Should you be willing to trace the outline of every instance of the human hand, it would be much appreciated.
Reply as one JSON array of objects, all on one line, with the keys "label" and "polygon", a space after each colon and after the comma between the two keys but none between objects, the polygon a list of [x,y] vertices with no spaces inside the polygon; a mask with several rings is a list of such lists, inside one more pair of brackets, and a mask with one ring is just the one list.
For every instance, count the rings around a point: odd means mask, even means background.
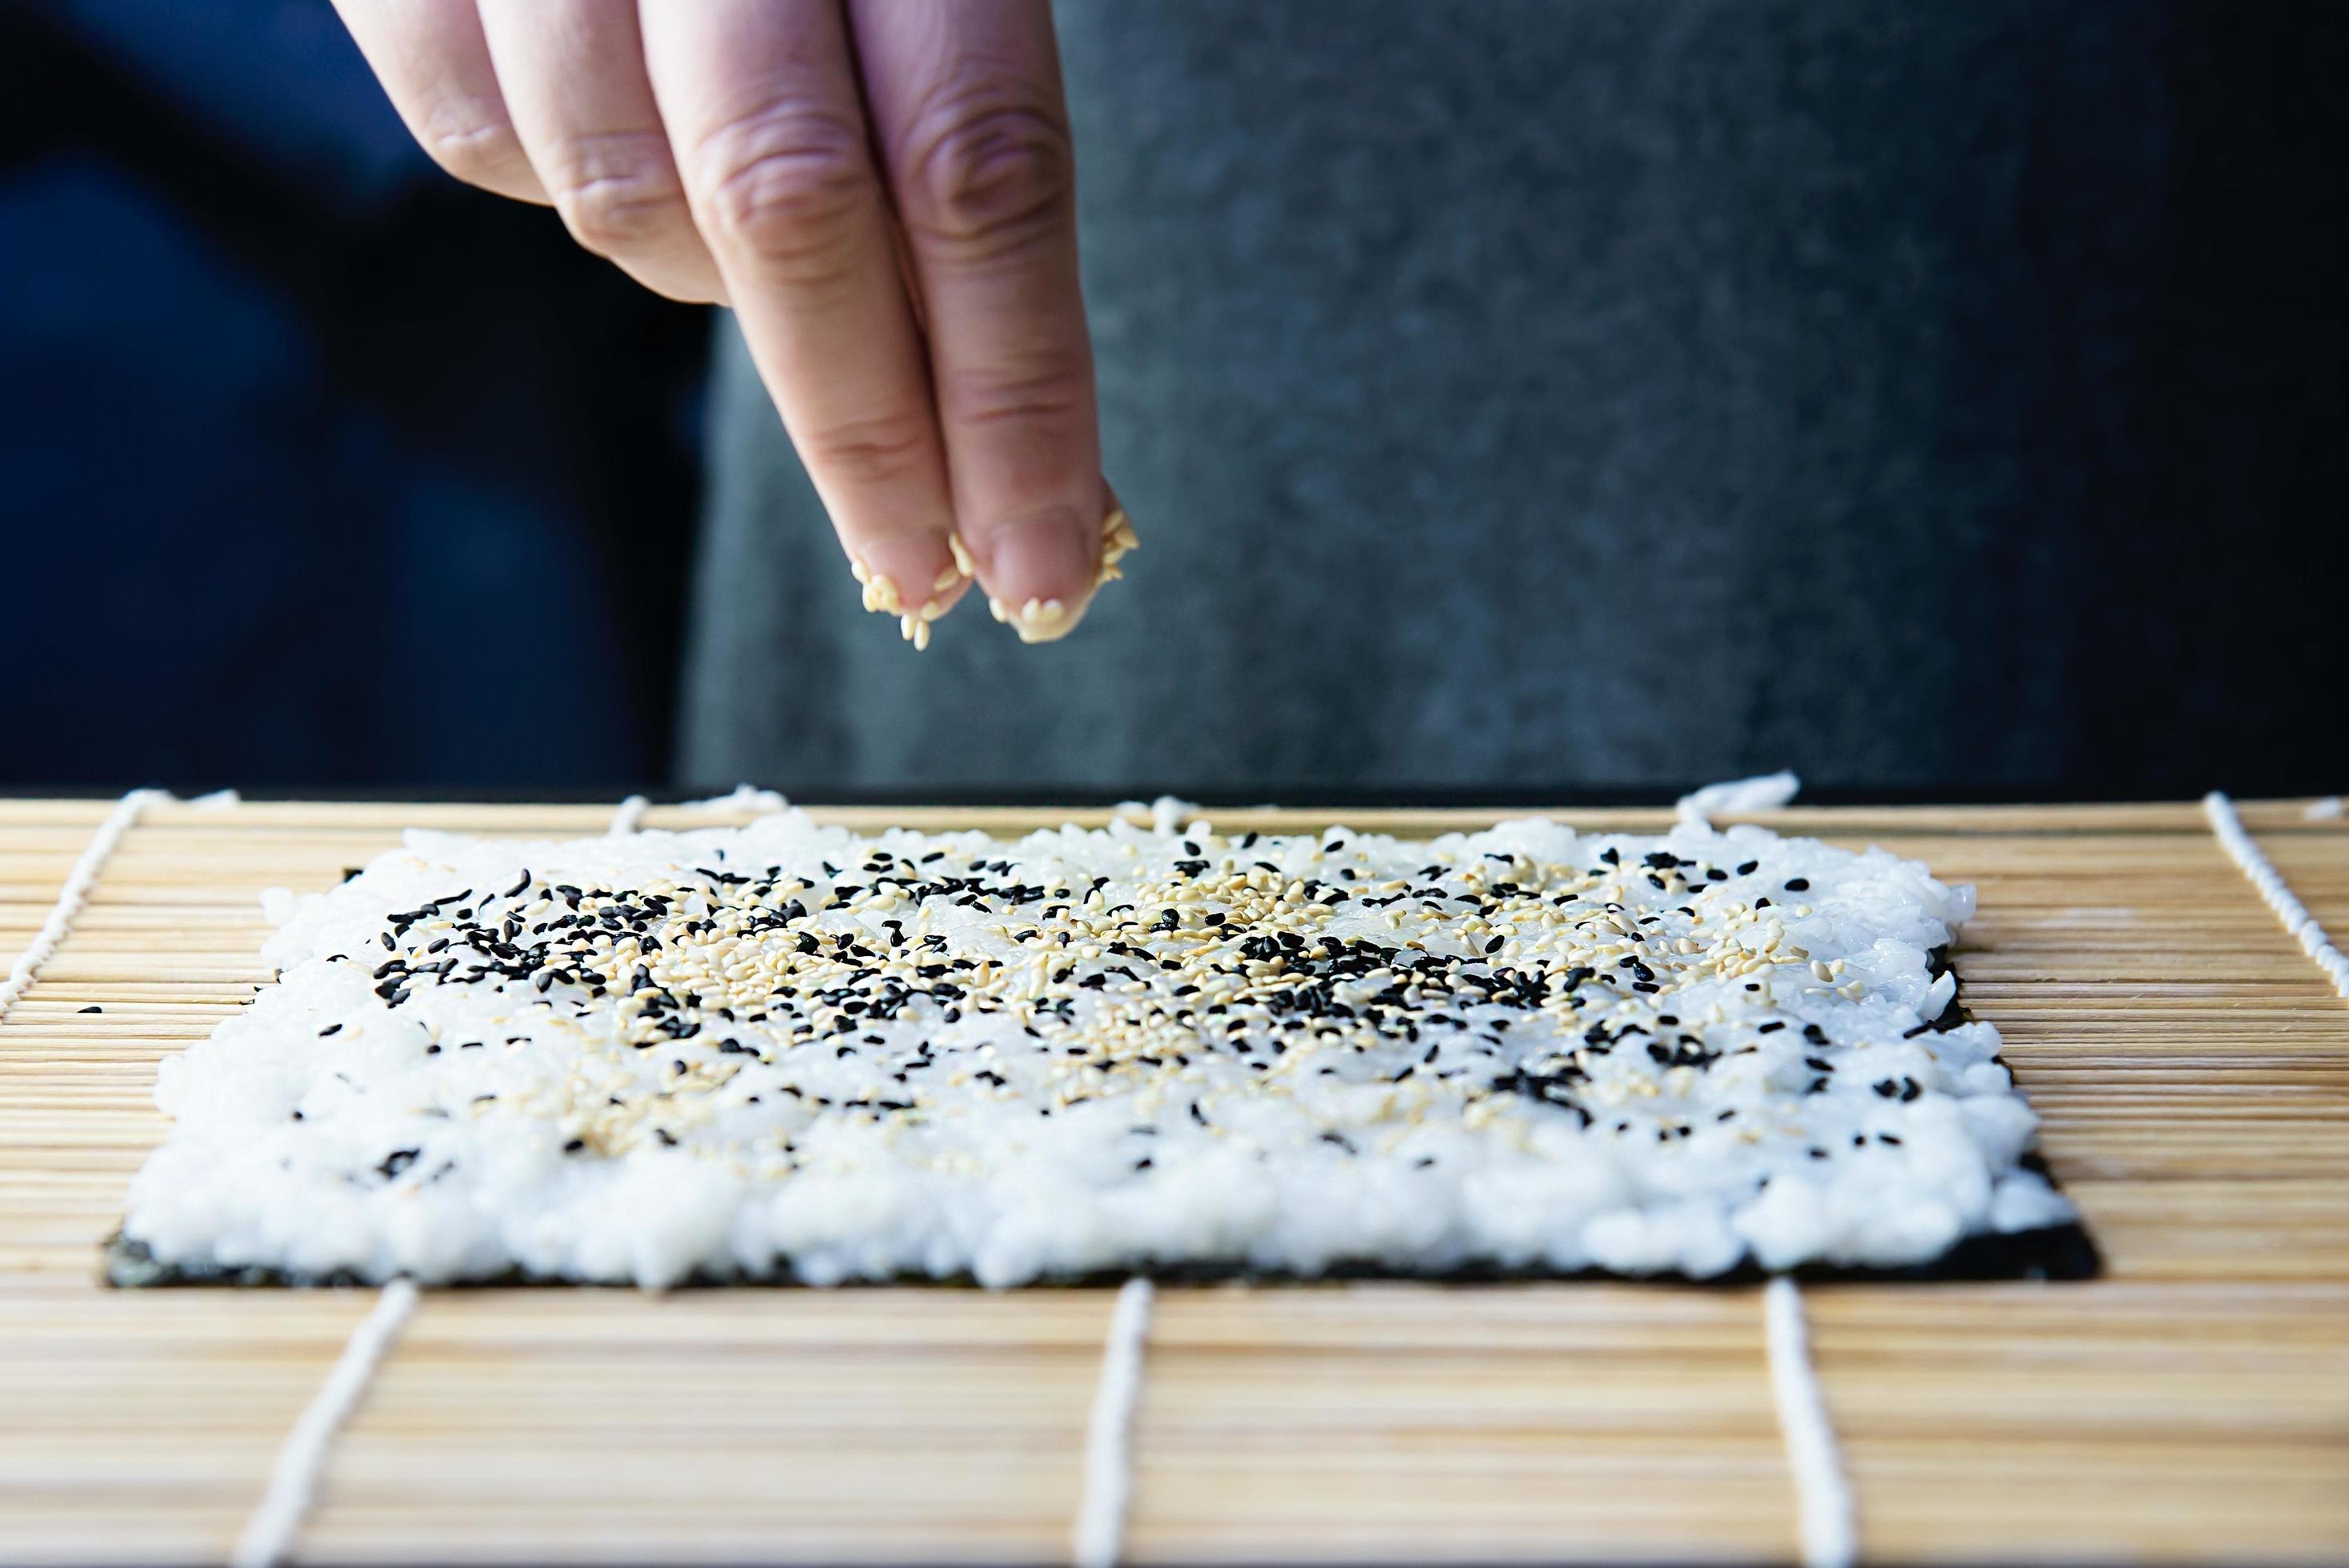
[{"label": "human hand", "polygon": [[452,175],[492,191],[554,207],[578,242],[670,298],[729,304],[864,590],[866,607],[898,615],[907,639],[926,646],[930,625],[977,581],[1025,641],[1050,641],[1071,630],[1134,537],[1102,477],[1092,356],[1079,284],[1071,149],[1048,0],[335,0],[339,13],[419,142]]}]

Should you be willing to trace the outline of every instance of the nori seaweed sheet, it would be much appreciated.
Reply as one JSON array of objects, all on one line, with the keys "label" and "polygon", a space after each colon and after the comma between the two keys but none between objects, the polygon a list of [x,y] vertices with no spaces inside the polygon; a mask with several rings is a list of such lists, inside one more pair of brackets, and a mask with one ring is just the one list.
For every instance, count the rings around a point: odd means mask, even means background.
[{"label": "nori seaweed sheet", "polygon": [[[1565,1270],[1471,1265],[1449,1270],[1406,1269],[1374,1261],[1341,1261],[1315,1275],[1258,1269],[1240,1261],[1190,1260],[1083,1274],[1040,1276],[1016,1288],[1068,1288],[1117,1284],[1138,1274],[1171,1285],[1229,1283],[1307,1284],[1332,1281],[1391,1280],[1461,1285],[1573,1281],[1644,1282],[1719,1288],[1752,1285],[1770,1276],[1749,1258],[1729,1272],[1698,1278],[1674,1271],[1633,1275],[1602,1269]],[[2102,1258],[2083,1222],[2074,1222],[2013,1233],[1979,1233],[1963,1237],[1941,1255],[1922,1264],[1888,1268],[1805,1264],[1786,1273],[1806,1283],[1945,1283],[2016,1280],[2075,1281],[2099,1275]],[[197,1266],[158,1261],[146,1243],[117,1232],[103,1246],[101,1277],[110,1286],[345,1287],[373,1284],[346,1271],[307,1275],[267,1267]],[[495,1277],[459,1282],[446,1288],[544,1287],[616,1288],[604,1282],[584,1282],[515,1269]],[[676,1288],[812,1288],[781,1273],[768,1277],[724,1276],[696,1273]],[[978,1289],[971,1275],[907,1274],[884,1280],[848,1281],[828,1288],[849,1289],[897,1285]],[[1957,995],[1930,1026],[1943,1033],[1971,1020]],[[1937,978],[1952,968],[1945,944],[1928,954],[1929,970]],[[2018,1163],[2054,1183],[2053,1172],[2034,1151]]]}]

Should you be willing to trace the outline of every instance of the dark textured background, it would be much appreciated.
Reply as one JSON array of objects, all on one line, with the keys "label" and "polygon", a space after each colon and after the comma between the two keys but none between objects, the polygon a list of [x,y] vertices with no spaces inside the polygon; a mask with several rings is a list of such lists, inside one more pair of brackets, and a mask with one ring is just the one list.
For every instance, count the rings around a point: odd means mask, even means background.
[{"label": "dark textured background", "polygon": [[667,769],[706,315],[661,304],[570,244],[554,217],[457,187],[414,148],[324,0],[81,0],[0,8],[0,495],[12,557],[0,583],[0,625],[30,674],[0,688],[0,783],[18,787],[171,784],[545,789],[657,778]]},{"label": "dark textured background", "polygon": [[1146,545],[1066,644],[1025,650],[970,611],[947,619],[921,660],[857,604],[740,350],[727,344],[713,406],[715,478],[684,727],[687,772],[874,787],[1174,784],[1216,795],[1671,787],[1790,765],[1826,789],[1964,795],[2341,788],[2349,759],[2323,686],[2344,667],[2344,398],[2342,7],[2081,0],[1880,5],[1866,0],[1494,0],[1465,5],[1130,0],[1062,8],[1110,472]]},{"label": "dark textured background", "polygon": [[[711,434],[722,455],[679,781],[920,794],[1185,787],[1226,793],[1659,791],[1714,773],[1792,763],[1842,792],[2127,794],[2341,788],[2349,757],[2326,690],[2344,666],[2344,7],[2277,1],[1987,0],[1909,6],[1503,0],[1461,6],[1132,1],[1065,9],[1112,471],[1149,542],[1083,634],[1058,649],[1023,650],[967,611],[919,663],[855,601],[738,365],[721,364]],[[0,5],[0,495],[14,551],[0,611],[26,675],[0,689],[0,784],[599,791],[669,778],[706,317],[649,299],[566,243],[553,218],[455,188],[410,148],[322,0],[57,0]],[[1620,630],[1640,596],[1679,655]]]}]

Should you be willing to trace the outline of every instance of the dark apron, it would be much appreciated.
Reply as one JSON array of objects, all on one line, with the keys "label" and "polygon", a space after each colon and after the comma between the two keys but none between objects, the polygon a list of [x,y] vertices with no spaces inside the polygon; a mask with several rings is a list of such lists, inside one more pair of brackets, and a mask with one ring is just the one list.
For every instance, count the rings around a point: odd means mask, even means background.
[{"label": "dark apron", "polygon": [[1123,0],[1062,9],[1061,37],[1079,143],[1085,272],[1098,354],[1107,468],[1144,542],[1076,635],[1024,647],[971,600],[917,656],[859,595],[729,323],[722,322],[679,758],[681,782],[933,793],[1173,789],[1243,795],[1665,787],[1789,766],[1827,788],[1942,792],[2183,790],[2294,768],[2278,666],[2343,651],[2339,624],[2292,624],[2265,602],[2274,573],[2339,582],[2339,519],[2302,517],[2261,476],[2293,389],[2244,387],[2256,351],[2194,314],[2232,311],[2252,332],[2292,304],[2236,297],[2221,238],[2264,198],[2312,199],[2225,148],[2263,133],[2262,87],[2230,77],[2181,16],[2223,17],[2148,3],[1409,4]]}]

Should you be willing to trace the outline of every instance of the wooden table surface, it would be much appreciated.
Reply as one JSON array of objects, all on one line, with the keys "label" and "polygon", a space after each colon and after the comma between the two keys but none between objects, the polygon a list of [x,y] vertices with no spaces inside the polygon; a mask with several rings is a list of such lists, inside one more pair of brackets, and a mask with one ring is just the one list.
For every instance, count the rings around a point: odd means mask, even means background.
[{"label": "wooden table surface", "polygon": [[[1806,1286],[1814,1351],[1873,1560],[2149,1559],[2349,1561],[2349,1010],[2220,851],[2198,806],[1783,810],[1758,820],[1856,846],[1871,841],[1981,888],[1982,909],[1957,954],[1966,1005],[2005,1032],[2007,1057],[2044,1117],[2043,1149],[2104,1252],[2107,1273],[2092,1283]],[[1042,1561],[1065,1555],[1109,1293],[749,1289],[719,1291],[481,1290],[429,1294],[336,1446],[298,1555],[314,1561]],[[1788,1559],[1795,1505],[1767,1383],[1758,1291],[1561,1283],[1494,1287],[1359,1284],[1162,1291],[1138,1408],[1130,1556],[1136,1562]],[[608,808],[160,803],[129,832],[63,946],[0,1026],[0,1563],[218,1561],[254,1506],[280,1443],[374,1298],[362,1291],[106,1290],[95,1269],[130,1174],[165,1130],[150,1100],[156,1060],[202,1037],[262,982],[260,889],[326,887],[415,824],[492,834],[574,837],[603,830]],[[0,954],[25,947],[109,802],[0,802]],[[2319,920],[2349,934],[2349,825],[2271,801],[2243,806],[2244,823]],[[1218,825],[1433,832],[1513,812],[1216,812]],[[1018,829],[1086,812],[893,810],[824,813],[860,823]],[[1662,812],[1571,810],[1576,825],[1653,828]],[[655,807],[648,826],[730,820]]]}]

